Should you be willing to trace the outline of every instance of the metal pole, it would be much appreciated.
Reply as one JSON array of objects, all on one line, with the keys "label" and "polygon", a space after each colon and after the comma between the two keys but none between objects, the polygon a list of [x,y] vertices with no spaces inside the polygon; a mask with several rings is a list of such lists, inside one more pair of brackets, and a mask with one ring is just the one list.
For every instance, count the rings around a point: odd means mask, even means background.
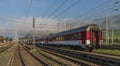
[{"label": "metal pole", "polygon": [[65,19],[65,32],[67,28],[67,24]]},{"label": "metal pole", "polygon": [[59,31],[59,21],[58,23],[58,33]]},{"label": "metal pole", "polygon": [[35,18],[33,18],[33,47],[35,47]]},{"label": "metal pole", "polygon": [[18,33],[16,28],[15,35],[15,37],[17,44],[19,39],[18,38]]},{"label": "metal pole", "polygon": [[106,44],[110,43],[109,42],[109,38],[108,31],[108,16],[106,12]]},{"label": "metal pole", "polygon": [[114,29],[112,29],[112,45],[114,42]]}]

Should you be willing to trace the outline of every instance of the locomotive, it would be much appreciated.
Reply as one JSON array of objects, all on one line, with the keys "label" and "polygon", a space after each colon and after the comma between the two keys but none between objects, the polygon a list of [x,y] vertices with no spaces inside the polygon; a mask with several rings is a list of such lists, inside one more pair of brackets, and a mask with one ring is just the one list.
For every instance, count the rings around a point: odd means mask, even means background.
[{"label": "locomotive", "polygon": [[96,49],[100,48],[102,40],[102,32],[100,27],[96,24],[92,24],[88,25],[81,27],[65,31],[54,34],[49,35],[42,37],[41,37],[35,41],[39,42],[39,44],[51,46],[65,46],[75,49],[82,49],[80,50],[89,49],[87,50],[92,51],[95,47]]}]

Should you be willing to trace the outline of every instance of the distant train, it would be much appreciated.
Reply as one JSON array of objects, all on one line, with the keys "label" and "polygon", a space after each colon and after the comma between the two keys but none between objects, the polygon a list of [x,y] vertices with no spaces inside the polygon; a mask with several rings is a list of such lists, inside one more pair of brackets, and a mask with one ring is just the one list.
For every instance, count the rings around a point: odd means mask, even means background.
[{"label": "distant train", "polygon": [[102,32],[99,26],[95,24],[92,24],[85,26],[74,29],[69,30],[61,32],[55,34],[47,35],[49,36],[40,37],[40,38],[36,40],[39,44],[47,45],[56,46],[67,46],[74,49],[83,49],[81,50],[88,49],[90,51],[91,51],[95,48],[100,48],[100,45],[102,41]]}]

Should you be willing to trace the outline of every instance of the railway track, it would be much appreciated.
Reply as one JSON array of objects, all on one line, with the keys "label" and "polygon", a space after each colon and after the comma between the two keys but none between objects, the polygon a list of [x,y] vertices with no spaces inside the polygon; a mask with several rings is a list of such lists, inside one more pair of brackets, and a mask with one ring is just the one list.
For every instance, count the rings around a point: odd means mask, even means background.
[{"label": "railway track", "polygon": [[47,61],[45,62],[49,64],[49,66],[64,66],[68,65],[62,62],[57,59],[54,59],[58,57],[54,57],[53,55],[50,55],[50,54],[40,50],[40,52],[38,49],[37,51],[42,59],[45,61]]},{"label": "railway track", "polygon": [[[95,53],[100,54],[113,56],[120,56],[119,54],[109,53],[106,51],[106,53],[101,51],[102,52],[98,51],[100,52],[93,51],[90,53]],[[69,50],[77,51],[78,52],[82,50],[76,50],[64,47],[65,48],[61,47],[63,48],[60,47],[58,48]],[[90,52],[86,50],[85,50],[84,52]],[[105,51],[107,49],[101,49]],[[97,50],[96,48],[95,50]],[[114,51],[113,49],[112,51]],[[110,51],[110,50],[109,49],[109,51]]]},{"label": "railway track", "polygon": [[[71,57],[61,54],[54,52],[52,52],[48,50],[40,48],[35,48],[37,49],[37,53],[38,52],[44,56],[50,59],[50,60],[54,60],[52,61],[56,62],[61,66],[100,66],[98,64],[92,63],[78,59]],[[31,48],[27,46],[26,46],[29,50]],[[54,66],[56,66],[55,64]],[[53,65],[52,64],[52,66],[53,66]],[[57,64],[57,66],[58,66],[58,65]]]},{"label": "railway track", "polygon": [[106,45],[102,45],[101,48],[104,49],[108,49],[117,50],[115,49],[120,50],[120,44],[119,43],[117,44],[111,44],[113,45],[110,44]]},{"label": "railway track", "polygon": [[[48,54],[42,51],[41,52],[37,52],[28,50],[28,48],[24,47],[20,45],[21,46],[16,47],[16,49],[14,50],[16,50],[14,54],[15,54],[14,57],[13,63],[11,63],[12,65],[10,66],[17,66],[15,65],[20,66],[68,66],[68,64],[64,64],[63,62],[58,61],[58,58],[57,60],[53,59],[53,57],[48,56]],[[74,64],[74,66],[80,66],[76,64],[77,65]],[[16,59],[14,58],[17,57]],[[71,66],[70,64],[69,66]]]},{"label": "railway track", "polygon": [[52,47],[40,46],[39,47],[44,49],[49,50],[62,54],[72,57],[79,59],[81,59],[89,61],[93,63],[96,63],[102,65],[115,66],[120,66],[120,57],[118,56],[107,55],[103,54],[93,53],[80,51],[70,50],[64,49],[60,49]]},{"label": "railway track", "polygon": [[106,55],[115,56],[120,56],[120,55],[111,54],[107,53],[97,52],[91,52],[94,53]]},{"label": "railway track", "polygon": [[0,59],[0,66],[10,66],[11,64],[14,52],[14,47],[16,46],[12,45],[8,45],[8,46],[1,47],[0,50],[1,48]]},{"label": "railway track", "polygon": [[45,63],[47,62],[43,62],[42,59],[39,58],[25,48],[26,47],[20,46],[19,48],[19,52],[20,58],[23,64],[23,66],[47,66],[49,65]]},{"label": "railway track", "polygon": [[10,66],[26,66],[23,59],[22,58],[20,51],[20,46],[19,45],[15,47],[16,52],[15,50],[14,55],[14,56],[12,65]]},{"label": "railway track", "polygon": [[109,46],[107,47],[102,47],[102,49],[108,49],[117,50],[115,49],[120,50],[120,46],[116,47]]},{"label": "railway track", "polygon": [[[53,52],[43,49],[40,48],[39,51],[41,51],[41,50],[47,53],[54,55],[54,58],[56,56],[61,58],[59,59],[62,59],[66,60],[70,62],[70,64],[66,64],[66,66],[69,66],[71,63],[73,66],[77,65],[78,66],[97,66],[97,64],[95,64],[85,61],[78,59],[74,58],[61,54],[54,52]],[[64,63],[65,64],[63,61],[60,63]]]},{"label": "railway track", "polygon": [[1,53],[8,49],[7,47],[2,47],[4,48],[0,48],[0,53]]},{"label": "railway track", "polygon": [[[78,61],[76,61],[77,63],[74,62],[73,64],[73,62],[75,59],[73,60],[73,59],[71,59],[70,57],[65,57],[66,56],[60,55],[60,54],[58,55],[58,54],[52,52],[52,53],[50,51],[44,50],[44,49],[36,48],[37,49],[37,51],[39,54],[42,60],[43,60],[50,65],[49,66],[80,66],[79,62]],[[27,48],[30,49],[30,47],[26,46]],[[89,66],[86,64],[86,66]],[[38,54],[35,54],[38,55]],[[70,59],[68,60],[68,59]],[[69,61],[70,60],[70,61]]]},{"label": "railway track", "polygon": [[[10,45],[4,45],[0,47],[0,54],[4,54],[5,56],[2,57],[5,57],[6,56],[6,53],[9,53],[10,51],[11,54],[7,54],[7,56],[7,57],[3,59],[3,63],[1,64],[9,66],[10,65],[11,65],[12,60],[13,56],[14,49],[14,45],[12,44]],[[12,48],[13,50],[11,50]],[[5,62],[6,62],[6,63],[5,64]]]},{"label": "railway track", "polygon": [[10,46],[6,46],[0,47],[0,53],[1,53],[10,48],[12,45]]}]

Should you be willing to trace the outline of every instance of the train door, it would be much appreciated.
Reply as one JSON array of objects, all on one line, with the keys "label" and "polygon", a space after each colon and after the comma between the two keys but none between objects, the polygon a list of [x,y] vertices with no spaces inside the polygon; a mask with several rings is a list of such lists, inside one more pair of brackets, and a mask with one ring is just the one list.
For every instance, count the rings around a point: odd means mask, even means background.
[{"label": "train door", "polygon": [[99,39],[100,41],[99,36],[99,31],[91,31],[91,43],[93,47],[97,48],[101,47],[99,45]]}]

